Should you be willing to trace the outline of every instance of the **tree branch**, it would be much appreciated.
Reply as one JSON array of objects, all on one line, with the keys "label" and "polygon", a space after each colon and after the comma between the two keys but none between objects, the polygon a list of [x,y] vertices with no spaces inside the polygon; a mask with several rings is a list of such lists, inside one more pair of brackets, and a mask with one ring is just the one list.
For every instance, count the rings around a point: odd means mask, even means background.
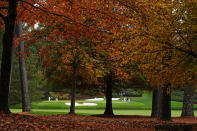
[{"label": "tree branch", "polygon": [[[87,27],[88,26],[81,23],[77,22],[69,17],[61,14],[56,14],[58,13],[48,11],[47,9],[42,6],[41,7],[43,8],[39,8],[38,6],[33,5],[33,4],[23,0],[19,0],[22,2],[29,5],[34,8],[38,9],[46,13],[57,16],[66,18],[67,19],[71,22],[73,22]],[[39,4],[38,3],[38,5],[39,5]]]},{"label": "tree branch", "polygon": [[174,45],[169,42],[162,42],[165,44],[177,50],[189,55],[194,57],[197,58],[197,54],[192,51],[185,50]]},{"label": "tree branch", "polygon": [[[176,50],[184,53],[195,58],[197,58],[197,53],[193,52],[194,51],[189,49],[189,50],[184,49],[174,45],[168,41],[169,42],[159,40],[152,38],[150,39],[157,42],[158,42],[164,45],[166,45],[170,47],[170,49],[175,49]],[[150,37],[147,35],[146,35],[146,36]]]},{"label": "tree branch", "polygon": [[186,44],[190,49],[192,52],[192,47],[190,43],[188,42],[187,41],[183,36],[182,36],[180,31],[176,30],[177,33],[184,42],[185,46]]}]

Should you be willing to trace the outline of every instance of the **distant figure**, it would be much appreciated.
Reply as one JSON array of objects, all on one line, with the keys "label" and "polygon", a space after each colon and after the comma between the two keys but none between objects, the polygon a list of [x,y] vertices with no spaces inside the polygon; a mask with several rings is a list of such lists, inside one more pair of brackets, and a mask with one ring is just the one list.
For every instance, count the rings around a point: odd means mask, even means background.
[{"label": "distant figure", "polygon": [[51,97],[48,97],[48,101],[52,100],[51,99]]},{"label": "distant figure", "polygon": [[128,100],[124,97],[123,101],[126,102]]},{"label": "distant figure", "polygon": [[131,102],[130,99],[131,98],[128,98],[128,102]]},{"label": "distant figure", "polygon": [[58,98],[56,98],[56,101],[58,101]]}]

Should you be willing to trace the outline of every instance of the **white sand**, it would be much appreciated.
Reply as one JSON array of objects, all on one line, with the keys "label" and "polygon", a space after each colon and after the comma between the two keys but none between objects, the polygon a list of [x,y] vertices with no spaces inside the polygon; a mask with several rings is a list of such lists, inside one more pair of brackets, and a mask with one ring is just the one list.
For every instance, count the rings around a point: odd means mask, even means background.
[{"label": "white sand", "polygon": [[103,101],[105,99],[103,98],[95,98],[91,99],[86,99],[86,101]]},{"label": "white sand", "polygon": [[112,100],[120,100],[120,98],[112,98]]},{"label": "white sand", "polygon": [[[103,98],[95,98],[91,99],[86,99],[86,101],[103,101],[105,99]],[[112,100],[120,100],[120,98],[112,98]]]},{"label": "white sand", "polygon": [[[96,106],[98,104],[94,103],[83,103],[81,104],[76,102],[75,105],[76,106]],[[67,105],[72,105],[69,103],[64,103]]]}]

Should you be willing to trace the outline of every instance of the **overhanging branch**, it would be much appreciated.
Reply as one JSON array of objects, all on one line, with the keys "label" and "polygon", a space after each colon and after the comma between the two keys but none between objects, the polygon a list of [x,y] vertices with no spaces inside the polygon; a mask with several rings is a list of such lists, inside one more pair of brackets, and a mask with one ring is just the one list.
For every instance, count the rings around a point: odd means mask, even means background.
[{"label": "overhanging branch", "polygon": [[193,52],[193,50],[190,50],[184,49],[174,45],[168,41],[168,42],[154,39],[153,37],[151,40],[158,42],[164,45],[166,45],[170,47],[169,49],[174,49],[180,52],[182,52],[186,54],[195,58],[197,58],[197,53]]},{"label": "overhanging branch", "polygon": [[197,58],[197,54],[195,52],[187,50],[185,50],[174,45],[168,42],[163,43],[177,50],[189,55],[194,57]]},{"label": "overhanging branch", "polygon": [[[47,9],[41,6],[43,8],[38,8],[40,7],[36,6],[33,4],[23,0],[19,0],[22,2],[29,5],[34,8],[38,9],[44,12],[52,15],[61,17],[65,18],[71,22],[73,22],[87,27],[88,26],[81,23],[77,22],[69,17],[61,14],[56,14],[58,13],[48,11]],[[38,5],[39,5],[39,4],[38,3]]]}]

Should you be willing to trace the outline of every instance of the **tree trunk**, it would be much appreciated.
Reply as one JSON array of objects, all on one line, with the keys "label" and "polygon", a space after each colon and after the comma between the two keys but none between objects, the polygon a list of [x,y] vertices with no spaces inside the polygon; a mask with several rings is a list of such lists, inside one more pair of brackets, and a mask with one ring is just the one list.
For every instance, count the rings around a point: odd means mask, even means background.
[{"label": "tree trunk", "polygon": [[152,98],[152,108],[151,117],[157,117],[158,115],[158,110],[159,106],[158,108],[159,103],[158,98],[159,100],[159,94],[160,88],[156,87],[153,91]]},{"label": "tree trunk", "polygon": [[[19,51],[20,53],[19,58],[19,62],[20,76],[21,86],[22,102],[22,111],[25,112],[31,112],[30,100],[28,92],[28,88],[27,77],[26,68],[24,54],[25,53],[24,48],[24,42],[22,42],[24,41],[20,42],[19,47]],[[23,34],[22,23],[23,22],[19,22],[16,26],[17,30],[17,34],[18,36],[22,34]]]},{"label": "tree trunk", "polygon": [[77,75],[77,63],[74,59],[73,66],[72,82],[71,97],[71,101],[70,110],[69,114],[75,114],[75,97],[76,89]]},{"label": "tree trunk", "polygon": [[193,108],[194,100],[194,93],[195,89],[194,86],[187,86],[184,90],[184,94],[183,103],[182,112],[181,116],[183,117],[185,116],[189,116],[193,117],[194,115],[194,106]]},{"label": "tree trunk", "polygon": [[8,101],[9,103],[9,93],[11,76],[12,60],[12,48],[14,35],[14,31],[15,23],[17,12],[16,10],[17,6],[17,0],[9,0],[8,5],[8,11],[7,16],[6,16],[4,21],[5,25],[5,31],[3,37],[3,48],[2,57],[1,70],[0,87],[0,112],[3,113],[10,113],[9,106]]},{"label": "tree trunk", "polygon": [[170,88],[169,90],[168,86],[164,86],[166,87],[160,88],[162,89],[161,94],[160,96],[159,94],[159,108],[158,115],[158,119],[164,121],[171,121],[171,97]]},{"label": "tree trunk", "polygon": [[104,115],[114,115],[112,105],[112,72],[111,72],[109,73],[108,73],[105,80],[106,80],[106,105]]}]

